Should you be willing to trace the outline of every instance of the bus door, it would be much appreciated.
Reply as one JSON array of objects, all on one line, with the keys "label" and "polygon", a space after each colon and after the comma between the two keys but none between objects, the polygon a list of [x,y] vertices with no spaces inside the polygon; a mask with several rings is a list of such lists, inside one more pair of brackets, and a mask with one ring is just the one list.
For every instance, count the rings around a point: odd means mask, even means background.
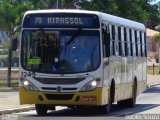
[{"label": "bus door", "polygon": [[103,48],[103,55],[104,65],[103,69],[104,73],[104,86],[107,86],[109,81],[109,64],[110,50],[110,34],[109,30],[108,25],[104,24],[102,24],[102,34]]}]

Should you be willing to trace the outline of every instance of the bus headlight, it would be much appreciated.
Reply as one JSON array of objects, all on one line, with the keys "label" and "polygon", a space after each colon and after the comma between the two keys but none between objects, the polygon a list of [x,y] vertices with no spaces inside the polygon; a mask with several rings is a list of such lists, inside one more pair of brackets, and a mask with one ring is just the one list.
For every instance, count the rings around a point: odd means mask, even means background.
[{"label": "bus headlight", "polygon": [[27,80],[24,80],[23,83],[24,88],[28,90],[36,91],[40,91],[38,89],[34,84]]},{"label": "bus headlight", "polygon": [[98,83],[98,81],[97,80],[93,80],[89,82],[82,87],[80,91],[84,91],[82,92],[86,91],[90,91],[96,88]]}]

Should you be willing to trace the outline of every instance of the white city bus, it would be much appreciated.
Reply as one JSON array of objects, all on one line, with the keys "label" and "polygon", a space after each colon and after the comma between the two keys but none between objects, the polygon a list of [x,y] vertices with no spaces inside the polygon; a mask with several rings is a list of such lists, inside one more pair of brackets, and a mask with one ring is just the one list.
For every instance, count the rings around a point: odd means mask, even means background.
[{"label": "white city bus", "polygon": [[82,108],[85,106],[92,106],[109,113],[112,103],[116,102],[120,106],[134,107],[136,100],[136,96],[141,92],[145,90],[147,77],[146,70],[146,47],[145,26],[140,23],[122,18],[99,12],[79,10],[37,10],[35,11],[30,11],[26,12],[23,18],[21,29],[20,52],[20,86],[19,90],[20,100],[20,104],[34,104],[38,115],[46,115],[48,110],[55,109],[55,106],[67,106],[71,108]]}]

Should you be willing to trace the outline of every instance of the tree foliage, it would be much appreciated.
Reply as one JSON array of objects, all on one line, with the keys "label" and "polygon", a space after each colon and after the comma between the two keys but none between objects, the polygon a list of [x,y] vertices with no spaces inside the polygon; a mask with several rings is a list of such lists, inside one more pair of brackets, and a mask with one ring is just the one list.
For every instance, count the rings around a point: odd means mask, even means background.
[{"label": "tree foliage", "polygon": [[122,17],[126,18],[140,22],[144,23],[147,27],[154,29],[154,27],[160,23],[159,14],[160,4],[156,4],[152,5],[149,3],[154,0],[89,0],[82,0],[81,4],[83,9],[93,10],[100,11],[111,14]]},{"label": "tree foliage", "polygon": [[30,4],[29,6],[26,2],[20,1],[16,2],[12,2],[15,0],[10,1],[12,0],[1,0],[0,5],[0,16],[1,14],[0,20],[0,24],[1,22],[0,27],[1,29],[9,31],[10,29],[19,24],[20,24],[20,23],[22,19],[22,17],[25,11],[31,9]]},{"label": "tree foliage", "polygon": [[[152,29],[160,23],[159,15],[160,9],[160,3],[152,5],[151,6],[150,2],[155,0],[58,0],[59,2],[58,6],[62,9],[72,9],[77,7],[75,6],[79,6],[80,9],[99,11],[103,12],[122,17],[144,23],[147,27],[152,28]],[[29,10],[46,9],[56,9],[57,5],[57,0],[0,0],[0,16],[1,14],[0,21],[1,22],[0,27],[2,29],[8,29],[21,23],[22,17],[25,11]]]},{"label": "tree foliage", "polygon": [[159,40],[160,42],[160,33],[156,34],[153,36],[155,42],[158,43]]}]

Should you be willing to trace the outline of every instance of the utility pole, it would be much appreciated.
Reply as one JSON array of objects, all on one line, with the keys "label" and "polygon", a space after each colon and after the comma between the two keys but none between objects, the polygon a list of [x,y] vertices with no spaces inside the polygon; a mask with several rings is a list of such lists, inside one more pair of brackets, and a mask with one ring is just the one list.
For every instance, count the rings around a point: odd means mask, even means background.
[{"label": "utility pole", "polygon": [[10,36],[9,42],[10,46],[9,44],[8,55],[8,73],[7,82],[7,86],[10,87],[11,85],[11,70],[12,56],[12,41],[16,32],[21,29],[21,25],[17,26],[15,28],[10,31],[10,34],[9,38]]},{"label": "utility pole", "polygon": [[11,45],[12,41],[13,35],[12,29],[9,36],[10,40],[9,38],[9,42],[10,46],[9,44],[8,55],[8,70],[7,83],[7,87],[10,87],[11,85],[11,69],[12,55],[12,48],[11,50],[12,43]]}]

